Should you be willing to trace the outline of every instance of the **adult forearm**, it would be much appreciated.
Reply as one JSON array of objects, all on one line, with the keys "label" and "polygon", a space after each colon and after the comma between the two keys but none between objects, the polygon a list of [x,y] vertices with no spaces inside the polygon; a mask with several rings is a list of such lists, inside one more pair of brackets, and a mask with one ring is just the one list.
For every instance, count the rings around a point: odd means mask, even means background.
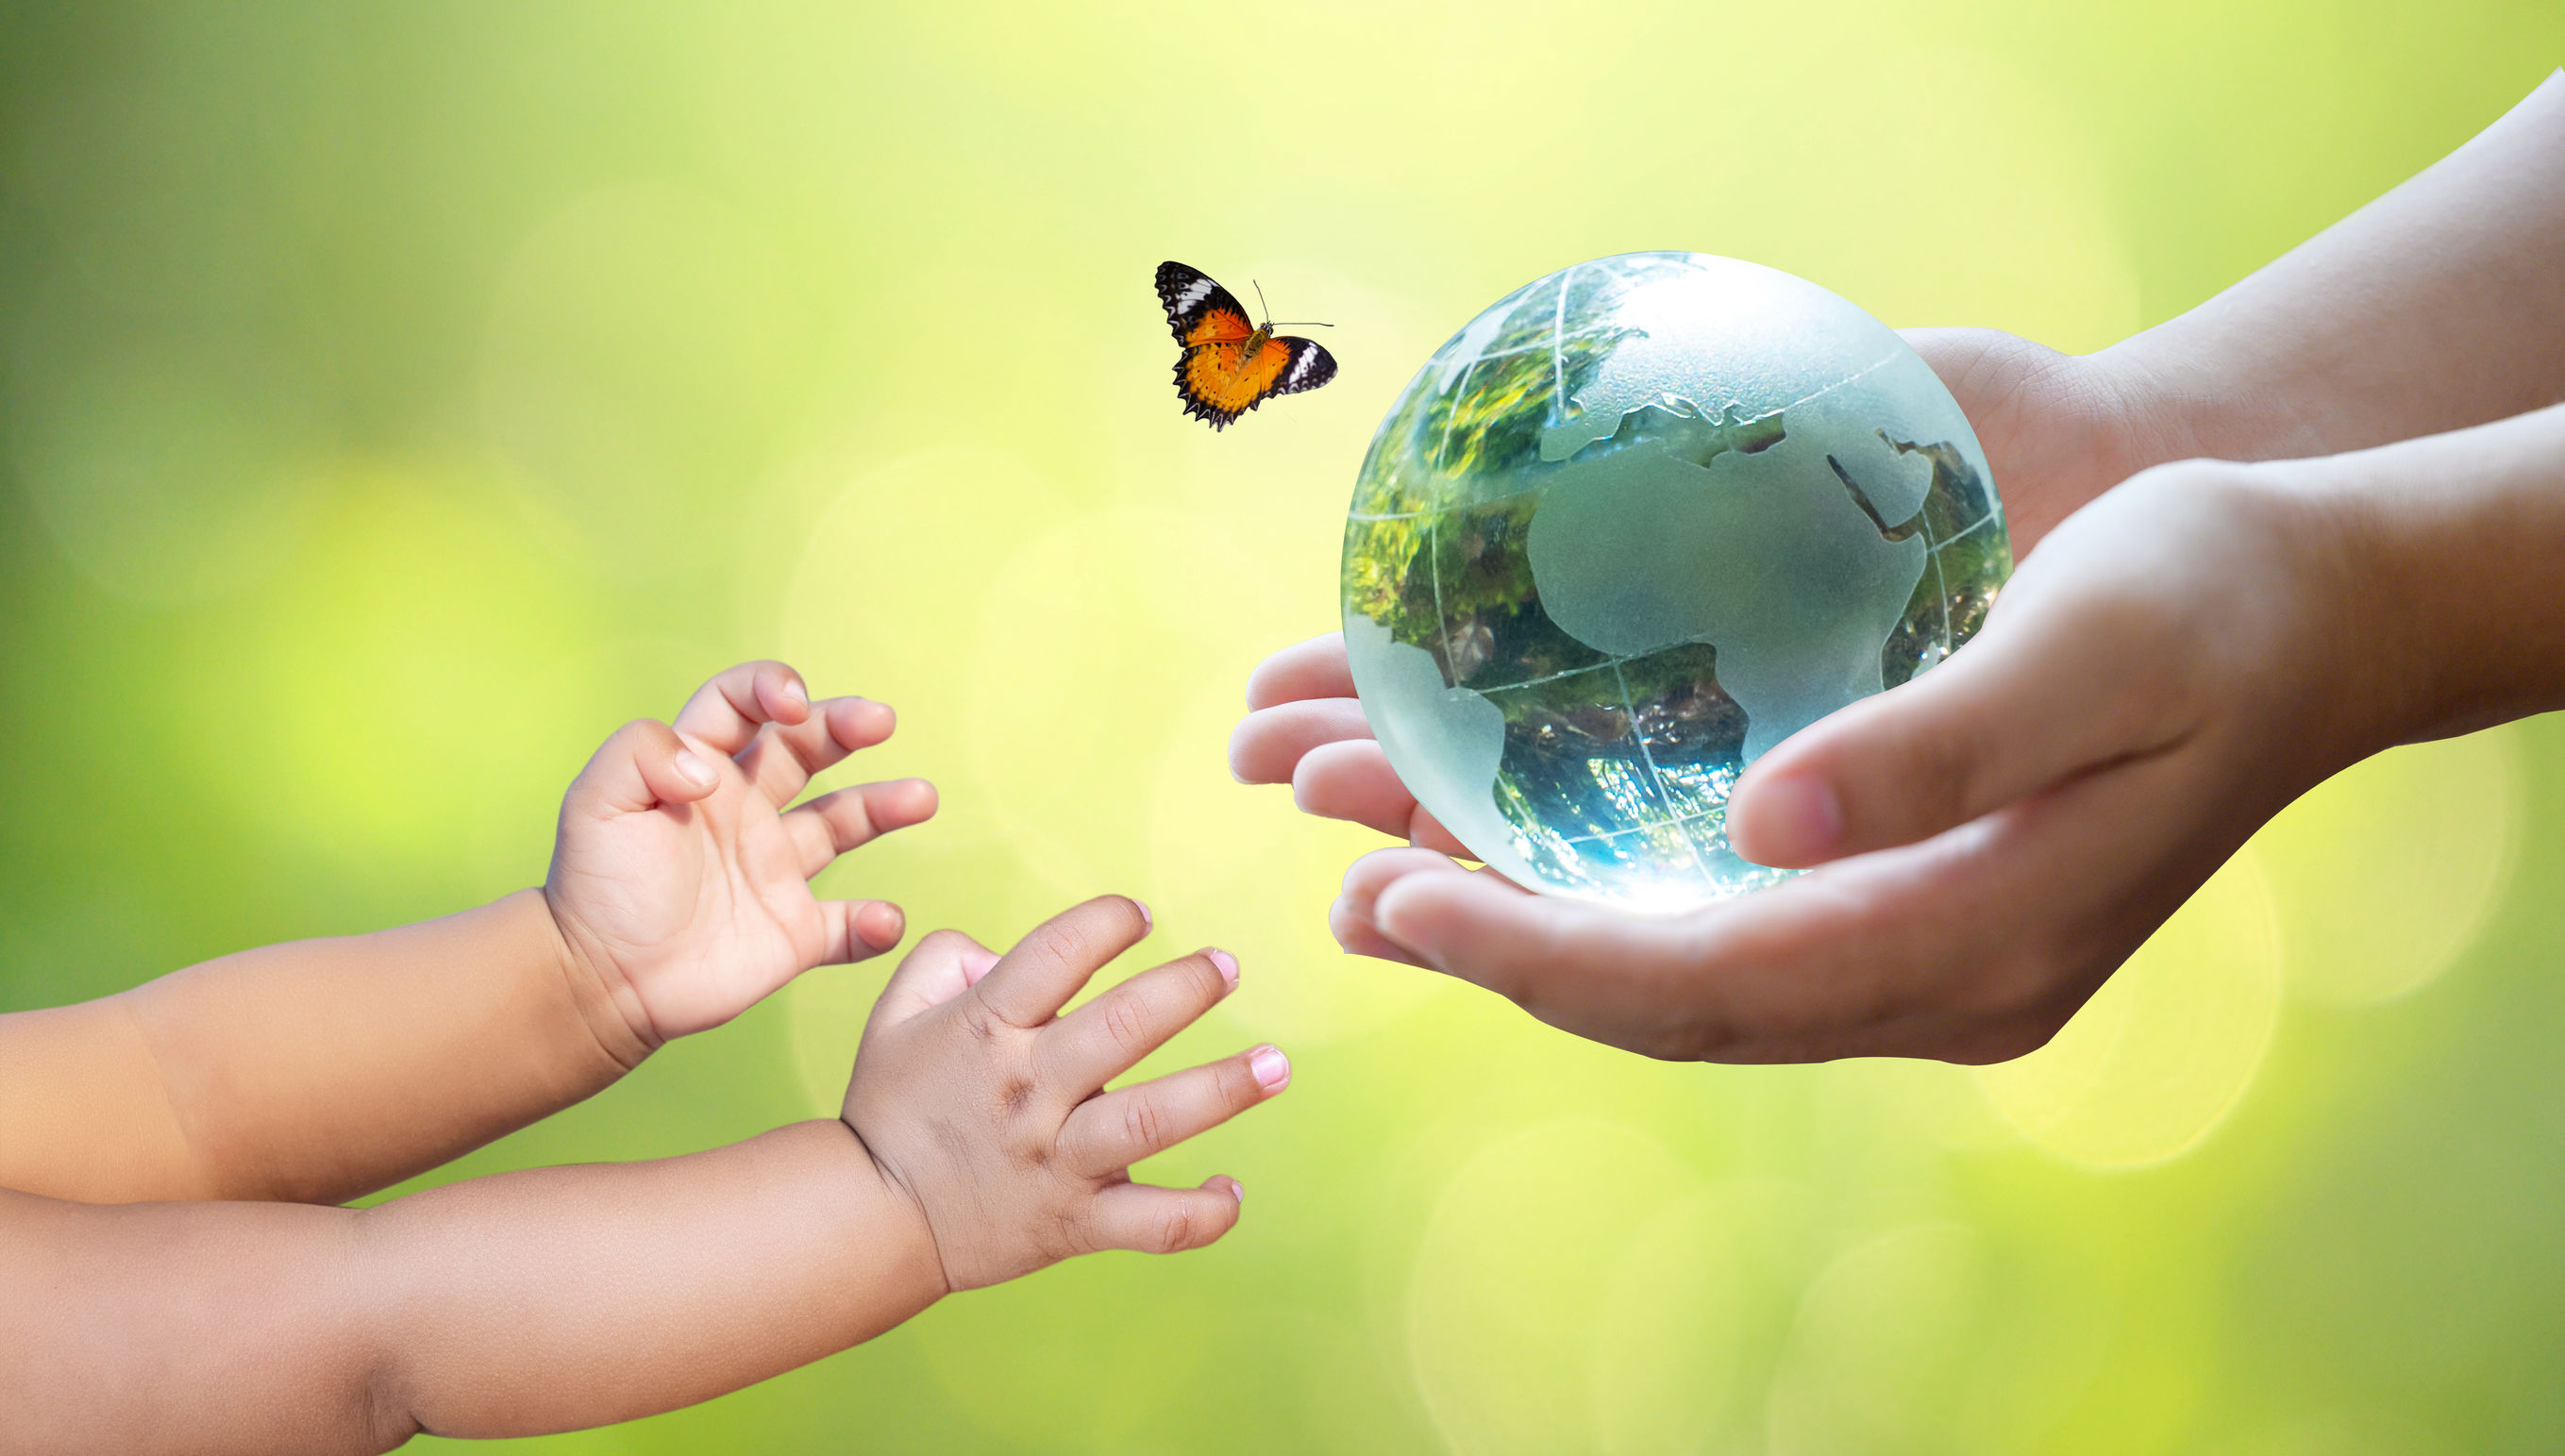
[{"label": "adult forearm", "polygon": [[626,1023],[566,957],[541,894],[530,890],[473,911],[373,934],[265,947],[203,963],[100,1002],[0,1018],[0,1186],[93,1203],[211,1198],[338,1202],[422,1171],[596,1092],[645,1055]]},{"label": "adult forearm", "polygon": [[420,1431],[463,1436],[534,1434],[637,1417],[731,1390],[862,1340],[913,1315],[944,1293],[939,1261],[916,1205],[876,1175],[870,1158],[842,1122],[800,1123],[727,1148],[648,1163],[528,1170],[435,1189],[362,1211],[270,1204],[159,1204],[102,1208],[0,1193],[0,1451],[380,1451]]},{"label": "adult forearm", "polygon": [[2348,544],[2354,592],[2342,625],[2355,665],[2376,675],[2369,696],[2389,706],[2383,737],[2390,742],[2449,735],[2565,706],[2565,404],[2495,422],[2302,465],[2313,489],[2330,493]]},{"label": "adult forearm", "polygon": [[2486,130],[2438,163],[2203,305],[2097,357],[2124,395],[2142,406],[2138,466],[2193,456],[2253,460],[2330,454],[2498,419],[2565,399],[2565,73],[2557,73]]}]

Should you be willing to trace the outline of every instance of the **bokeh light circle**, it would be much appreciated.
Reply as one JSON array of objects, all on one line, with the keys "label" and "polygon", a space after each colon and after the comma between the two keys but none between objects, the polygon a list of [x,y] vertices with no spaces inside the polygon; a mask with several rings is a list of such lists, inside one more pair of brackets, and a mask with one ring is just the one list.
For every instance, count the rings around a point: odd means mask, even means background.
[{"label": "bokeh light circle", "polygon": [[2281,811],[2252,841],[2275,892],[2290,990],[2312,1001],[2339,1006],[2369,1005],[2410,994],[2444,973],[2479,932],[2509,882],[2524,825],[2524,786],[2515,730],[2504,726],[2456,738],[2396,748],[2356,764]]},{"label": "bokeh light circle", "polygon": [[2276,1024],[2280,989],[2280,943],[2272,893],[2253,849],[2248,846],[2229,860],[2127,961],[2045,1047],[2014,1061],[1977,1070],[1979,1084],[1997,1110],[2031,1142],[2070,1161],[2103,1166],[2133,1166],[2173,1159],[2206,1137],[2243,1094],[2260,1066]]}]

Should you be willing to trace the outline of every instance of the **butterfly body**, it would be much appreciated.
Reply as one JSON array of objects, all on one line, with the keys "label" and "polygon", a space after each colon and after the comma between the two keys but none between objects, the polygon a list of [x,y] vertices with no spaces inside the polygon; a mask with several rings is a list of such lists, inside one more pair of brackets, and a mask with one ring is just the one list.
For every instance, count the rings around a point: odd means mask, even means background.
[{"label": "butterfly body", "polygon": [[1203,272],[1172,260],[1159,265],[1155,285],[1176,341],[1184,348],[1173,373],[1186,411],[1220,429],[1272,396],[1316,388],[1332,378],[1337,365],[1324,349],[1308,339],[1277,335],[1271,323],[1253,324],[1234,296]]}]

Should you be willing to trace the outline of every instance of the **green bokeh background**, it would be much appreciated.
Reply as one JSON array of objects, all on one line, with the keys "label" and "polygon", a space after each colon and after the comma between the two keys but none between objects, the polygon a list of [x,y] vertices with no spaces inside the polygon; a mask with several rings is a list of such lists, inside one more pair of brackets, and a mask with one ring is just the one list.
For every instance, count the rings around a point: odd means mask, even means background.
[{"label": "green bokeh background", "polygon": [[[1571,260],[1646,247],[1728,252],[1807,275],[1898,324],[1984,323],[2085,350],[2182,311],[2464,140],[2565,59],[2565,13],[2550,3],[2047,5],[1836,0],[1786,6],[844,6],[745,3],[0,7],[0,651],[12,811],[0,819],[0,1008],[76,1000],[243,945],[429,917],[538,879],[559,792],[602,735],[739,657],[788,655],[818,687],[894,701],[903,730],[862,772],[934,776],[946,815],[833,869],[824,882],[1002,942],[1074,897],[1121,889],[1157,907],[1162,951],[1229,945],[1249,979],[1169,1060],[1275,1039],[1296,1058],[1288,1096],[1161,1160],[1165,1180],[1232,1171],[1252,1190],[1243,1227],[1200,1255],[1097,1257],[944,1305],[875,1343],[695,1410],[529,1446],[568,1451],[1457,1452],[2441,1453],[2565,1447],[2564,1100],[2551,1047],[2565,1020],[2565,725],[2551,719],[2386,756],[2325,787],[2255,841],[2048,1051],[2002,1070],[1867,1062],[1788,1070],[1656,1066],[1554,1035],[1469,988],[1337,954],[1321,923],[1343,862],[1369,841],[1228,780],[1223,741],[1260,655],[1332,624],[1342,505],[1371,426],[1430,348],[1504,290]],[[440,1173],[680,1152],[831,1108],[879,967],[824,970],[592,1100]],[[1169,256],[1263,288],[1282,317],[1332,319],[1340,378],[1215,435],[1178,414],[1149,270]]]}]

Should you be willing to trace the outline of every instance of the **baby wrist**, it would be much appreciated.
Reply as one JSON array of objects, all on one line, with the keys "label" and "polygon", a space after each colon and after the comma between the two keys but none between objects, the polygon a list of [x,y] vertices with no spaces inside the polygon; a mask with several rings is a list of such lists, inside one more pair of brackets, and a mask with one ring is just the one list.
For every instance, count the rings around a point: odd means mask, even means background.
[{"label": "baby wrist", "polygon": [[899,1287],[912,1288],[919,1294],[918,1310],[955,1291],[940,1245],[922,1197],[897,1170],[883,1162],[851,1119],[843,1115],[836,1119],[870,1191],[875,1192],[891,1228],[897,1232],[887,1251]]},{"label": "baby wrist", "polygon": [[534,896],[543,907],[542,922],[548,934],[548,955],[586,1033],[598,1050],[624,1073],[633,1069],[661,1044],[637,995],[576,919],[562,914],[545,888],[521,892]]}]

